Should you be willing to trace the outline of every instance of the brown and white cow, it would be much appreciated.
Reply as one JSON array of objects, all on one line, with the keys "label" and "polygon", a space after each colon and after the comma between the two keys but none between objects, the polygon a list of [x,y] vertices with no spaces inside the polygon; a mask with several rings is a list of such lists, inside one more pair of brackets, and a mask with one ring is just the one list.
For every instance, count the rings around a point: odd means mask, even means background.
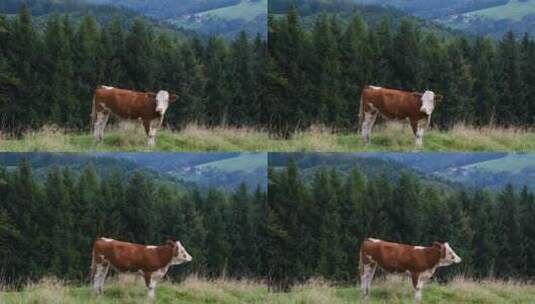
[{"label": "brown and white cow", "polygon": [[149,290],[148,293],[149,298],[154,298],[156,284],[167,272],[170,266],[180,264],[191,261],[192,258],[179,241],[173,240],[168,240],[166,244],[158,246],[149,246],[131,243],[105,238],[99,238],[93,243],[91,274],[94,289],[98,294],[102,294],[105,280],[110,266],[120,272],[136,272],[142,275]]},{"label": "brown and white cow", "polygon": [[431,247],[415,246],[396,243],[370,238],[363,240],[360,250],[359,261],[361,286],[364,297],[368,296],[370,286],[374,276],[375,271],[378,266],[386,272],[391,273],[408,273],[411,277],[413,286],[415,293],[415,302],[421,301],[421,289],[425,281],[431,278],[437,268],[461,262],[461,258],[456,254],[447,242],[435,242]]},{"label": "brown and white cow", "polygon": [[409,119],[413,132],[416,137],[416,145],[420,147],[423,143],[423,136],[425,128],[429,125],[432,113],[435,107],[435,104],[444,98],[440,95],[436,94],[432,91],[425,91],[424,93],[412,92],[408,92],[372,86],[366,86],[362,93],[360,103],[359,122],[363,139],[366,144],[369,143],[371,132],[375,123],[378,114],[389,120],[402,120]]},{"label": "brown and white cow", "polygon": [[146,133],[148,137],[148,145],[152,147],[155,143],[156,132],[162,125],[165,113],[170,103],[173,103],[177,97],[175,94],[170,94],[166,91],[162,90],[157,93],[149,92],[139,92],[106,86],[100,86],[95,90],[93,99],[92,112],[92,118],[94,126],[94,135],[97,141],[101,141],[104,135],[104,131],[109,117],[112,112],[122,119],[132,119],[134,120],[141,119]]}]

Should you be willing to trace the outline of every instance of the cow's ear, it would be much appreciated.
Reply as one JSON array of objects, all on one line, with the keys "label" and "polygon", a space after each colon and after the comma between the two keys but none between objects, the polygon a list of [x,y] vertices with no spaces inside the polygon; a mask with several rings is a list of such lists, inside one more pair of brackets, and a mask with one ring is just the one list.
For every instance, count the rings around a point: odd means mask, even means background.
[{"label": "cow's ear", "polygon": [[417,92],[413,92],[412,95],[416,97],[420,98],[424,95],[421,93]]},{"label": "cow's ear", "polygon": [[177,99],[177,95],[175,94],[171,94],[169,97],[169,102],[171,102],[171,103],[176,101]]},{"label": "cow's ear", "polygon": [[435,241],[433,244],[434,247],[442,248],[443,245],[442,242],[438,241]]},{"label": "cow's ear", "polygon": [[148,92],[147,94],[150,98],[155,99],[157,94],[153,92]]},{"label": "cow's ear", "polygon": [[435,98],[436,102],[441,102],[443,99],[443,95],[437,94],[436,93]]}]

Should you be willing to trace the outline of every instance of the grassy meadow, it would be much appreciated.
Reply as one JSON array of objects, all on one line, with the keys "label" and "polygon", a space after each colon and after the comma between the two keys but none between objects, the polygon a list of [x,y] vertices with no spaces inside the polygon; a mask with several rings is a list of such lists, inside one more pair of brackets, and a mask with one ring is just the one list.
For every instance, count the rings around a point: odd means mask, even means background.
[{"label": "grassy meadow", "polygon": [[[320,281],[311,282],[297,287],[288,293],[269,293],[265,284],[248,281],[237,281],[220,279],[212,281],[191,277],[178,285],[168,282],[160,283],[156,290],[156,303],[267,303],[327,303],[331,304],[344,303],[413,303],[413,296],[411,286],[407,278],[390,277],[385,281],[375,280],[368,302],[363,300],[359,291],[355,286],[333,287]],[[70,286],[58,280],[47,279],[35,284],[30,284],[20,291],[0,291],[0,302],[5,304],[26,303],[131,303],[147,303],[147,291],[140,279],[131,278],[106,283],[103,296],[97,297],[89,286]],[[447,285],[432,283],[424,286],[423,303],[535,303],[535,288],[527,284],[486,281],[477,283],[463,279],[457,279]]]},{"label": "grassy meadow", "polygon": [[27,152],[37,151],[58,152],[115,151],[226,151],[252,151],[291,152],[313,151],[322,152],[390,151],[466,151],[497,151],[526,152],[535,151],[535,131],[531,130],[493,128],[489,127],[478,129],[461,125],[456,126],[448,131],[430,130],[424,134],[424,147],[420,149],[416,148],[412,132],[407,124],[392,123],[377,125],[372,134],[372,144],[365,146],[357,132],[337,133],[325,128],[313,127],[306,131],[297,133],[288,140],[272,137],[266,131],[244,128],[220,127],[210,128],[194,125],[190,125],[180,131],[162,130],[158,132],[155,147],[151,148],[146,145],[147,139],[140,124],[123,124],[116,126],[110,126],[106,129],[104,141],[97,144],[89,132],[80,133],[66,132],[58,128],[46,127],[38,131],[27,132],[23,137],[18,139],[0,133],[0,151]]}]

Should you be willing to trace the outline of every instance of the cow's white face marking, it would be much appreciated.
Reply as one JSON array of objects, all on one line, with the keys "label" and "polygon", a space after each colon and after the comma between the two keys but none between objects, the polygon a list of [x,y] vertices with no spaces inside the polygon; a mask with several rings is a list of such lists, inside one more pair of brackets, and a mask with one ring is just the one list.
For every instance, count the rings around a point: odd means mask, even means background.
[{"label": "cow's white face marking", "polygon": [[185,262],[189,262],[193,259],[192,258],[191,256],[181,244],[179,241],[176,241],[176,245],[178,249],[177,252],[177,253],[173,258],[171,262],[171,264],[176,265],[181,264]]},{"label": "cow's white face marking", "polygon": [[425,249],[425,247],[421,246],[414,246],[414,249],[421,250]]},{"label": "cow's white face marking", "polygon": [[157,105],[155,111],[161,113],[162,117],[164,115],[169,105],[169,93],[166,91],[162,90],[158,92],[156,96]]},{"label": "cow's white face marking", "polygon": [[107,238],[106,238],[100,238],[103,240],[107,242],[110,242],[114,240]]},{"label": "cow's white face marking", "polygon": [[154,246],[150,245],[145,247],[148,249],[156,249],[157,247],[158,246]]},{"label": "cow's white face marking", "polygon": [[435,107],[434,102],[435,93],[431,91],[425,91],[421,98],[422,102],[422,107],[421,105],[420,111],[426,113],[427,115],[431,115]]},{"label": "cow's white face marking", "polygon": [[447,266],[456,263],[460,263],[462,260],[453,250],[448,243],[444,243],[445,251],[445,257],[440,259],[439,265],[442,266]]},{"label": "cow's white face marking", "polygon": [[373,242],[380,242],[380,240],[372,238],[369,238],[367,239]]},{"label": "cow's white face marking", "polygon": [[368,86],[372,89],[377,90],[382,89],[382,87],[374,86]]},{"label": "cow's white face marking", "polygon": [[103,86],[105,85],[101,86],[103,88],[107,90],[115,89],[113,88],[115,87],[107,86]]}]

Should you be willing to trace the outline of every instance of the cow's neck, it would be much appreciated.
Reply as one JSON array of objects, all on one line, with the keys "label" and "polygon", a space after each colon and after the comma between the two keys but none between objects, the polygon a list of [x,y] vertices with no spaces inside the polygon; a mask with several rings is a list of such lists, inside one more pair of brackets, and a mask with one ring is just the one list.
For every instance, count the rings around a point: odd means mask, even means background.
[{"label": "cow's neck", "polygon": [[440,261],[441,255],[441,250],[433,246],[431,247],[427,247],[424,249],[426,252],[426,256],[428,256],[427,262],[429,264],[427,265],[429,269],[436,269],[438,266]]},{"label": "cow's neck", "polygon": [[163,246],[158,246],[158,248],[157,249],[160,257],[161,267],[168,267],[170,264],[172,260],[173,256],[173,248],[167,245],[161,245]]}]

